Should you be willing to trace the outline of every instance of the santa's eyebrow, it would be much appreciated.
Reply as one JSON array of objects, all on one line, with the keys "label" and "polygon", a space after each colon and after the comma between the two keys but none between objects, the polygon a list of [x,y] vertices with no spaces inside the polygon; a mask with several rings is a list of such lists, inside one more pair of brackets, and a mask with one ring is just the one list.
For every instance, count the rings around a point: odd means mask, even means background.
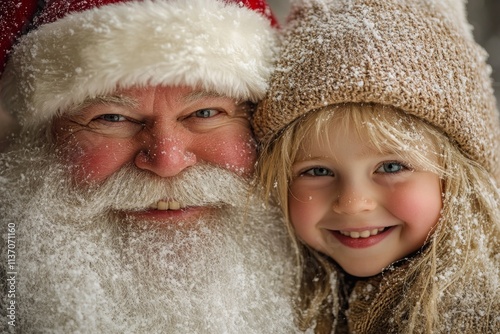
[{"label": "santa's eyebrow", "polygon": [[198,101],[207,98],[218,98],[233,99],[236,108],[235,111],[237,114],[244,113],[249,113],[253,112],[255,108],[255,104],[250,101],[246,100],[241,100],[235,99],[219,93],[212,91],[199,90],[195,90],[179,98],[179,101],[186,103]]},{"label": "santa's eyebrow", "polygon": [[190,92],[179,99],[182,102],[193,102],[206,98],[226,98],[227,96],[211,91],[200,90],[197,90]]},{"label": "santa's eyebrow", "polygon": [[90,97],[84,100],[83,102],[76,105],[72,108],[69,113],[72,114],[80,112],[93,105],[107,105],[111,104],[131,108],[136,108],[139,106],[139,102],[135,99],[131,97],[123,95],[101,95],[94,97]]}]

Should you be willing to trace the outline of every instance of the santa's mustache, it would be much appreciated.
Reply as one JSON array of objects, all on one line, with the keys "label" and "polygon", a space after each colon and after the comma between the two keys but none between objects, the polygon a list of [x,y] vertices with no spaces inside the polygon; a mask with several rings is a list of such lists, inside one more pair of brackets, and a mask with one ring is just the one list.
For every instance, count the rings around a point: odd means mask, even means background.
[{"label": "santa's mustache", "polygon": [[240,206],[247,200],[250,180],[239,176],[232,172],[225,169],[207,164],[198,164],[185,170],[175,177],[167,178],[161,178],[149,172],[140,170],[133,166],[127,165],[123,167],[102,184],[90,187],[81,195],[84,200],[93,202],[94,208],[99,211],[110,210],[125,210],[130,211],[145,210],[154,206],[158,201],[178,203],[182,206]]},{"label": "santa's mustache", "polygon": [[17,160],[16,164],[11,164],[6,176],[18,184],[11,187],[16,194],[11,194],[19,199],[27,205],[35,206],[48,215],[55,215],[65,220],[86,220],[115,211],[141,211],[154,207],[159,201],[166,202],[174,202],[183,207],[197,206],[224,207],[245,207],[249,200],[251,180],[226,169],[205,163],[199,163],[186,169],[174,177],[162,178],[150,172],[139,169],[131,164],[126,165],[101,183],[94,183],[76,184],[72,178],[72,169],[79,167],[63,165],[57,157],[36,154]]}]

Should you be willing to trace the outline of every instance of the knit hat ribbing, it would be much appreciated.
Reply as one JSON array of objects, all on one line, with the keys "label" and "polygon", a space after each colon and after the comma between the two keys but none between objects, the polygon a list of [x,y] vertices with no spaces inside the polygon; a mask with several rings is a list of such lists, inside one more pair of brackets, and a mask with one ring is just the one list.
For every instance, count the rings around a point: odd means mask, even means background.
[{"label": "knit hat ribbing", "polygon": [[281,35],[281,54],[266,97],[260,104],[253,120],[256,136],[262,141],[269,140],[290,123],[310,111],[329,105],[350,102],[370,102],[393,106],[416,116],[444,131],[468,156],[482,164],[494,174],[500,172],[497,166],[500,149],[500,124],[490,77],[491,68],[486,64],[486,53],[473,39],[465,14],[463,1],[399,0],[304,0],[292,8],[287,25]]},{"label": "knit hat ribbing", "polygon": [[273,66],[273,55],[275,39],[274,18],[265,0],[50,0],[35,22],[36,29],[21,37],[10,54],[0,82],[0,98],[6,110],[16,117],[23,127],[35,128],[76,104],[83,102],[85,98],[112,93],[115,89],[149,85],[181,85],[196,87],[237,99],[257,101],[264,96]]}]

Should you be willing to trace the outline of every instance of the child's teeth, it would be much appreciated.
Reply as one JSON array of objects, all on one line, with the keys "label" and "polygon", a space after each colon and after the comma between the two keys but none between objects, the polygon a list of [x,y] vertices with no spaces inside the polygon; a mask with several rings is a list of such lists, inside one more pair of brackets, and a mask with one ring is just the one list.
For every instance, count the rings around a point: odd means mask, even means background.
[{"label": "child's teeth", "polygon": [[360,231],[339,231],[342,235],[350,237],[355,239],[360,238],[367,238],[371,236],[374,236],[385,230],[385,228],[379,228],[377,229],[368,230]]},{"label": "child's teeth", "polygon": [[371,235],[371,231],[365,230],[367,231],[363,231],[358,235],[362,238],[366,238],[370,236]]},{"label": "child's teeth", "polygon": [[360,237],[360,233],[358,232],[350,232],[349,234],[351,238],[358,238]]}]

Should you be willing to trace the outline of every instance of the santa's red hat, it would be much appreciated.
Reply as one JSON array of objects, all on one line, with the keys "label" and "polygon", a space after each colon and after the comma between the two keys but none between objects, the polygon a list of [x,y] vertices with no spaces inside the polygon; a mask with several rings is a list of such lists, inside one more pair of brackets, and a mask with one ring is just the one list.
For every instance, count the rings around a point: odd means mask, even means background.
[{"label": "santa's red hat", "polygon": [[[9,43],[13,42],[17,32],[24,26],[29,13],[11,21],[10,34],[2,39],[2,67],[6,59],[5,68],[0,79],[1,99],[5,109],[13,114],[24,126],[35,127],[91,96],[106,94],[120,88],[145,85],[185,85],[204,89],[238,99],[256,101],[262,98],[267,88],[267,80],[271,72],[276,21],[265,0],[50,0],[32,22],[33,28],[29,33],[20,36],[16,44],[11,48]],[[3,15],[2,26],[9,19]],[[35,11],[30,6],[30,13]]]}]

